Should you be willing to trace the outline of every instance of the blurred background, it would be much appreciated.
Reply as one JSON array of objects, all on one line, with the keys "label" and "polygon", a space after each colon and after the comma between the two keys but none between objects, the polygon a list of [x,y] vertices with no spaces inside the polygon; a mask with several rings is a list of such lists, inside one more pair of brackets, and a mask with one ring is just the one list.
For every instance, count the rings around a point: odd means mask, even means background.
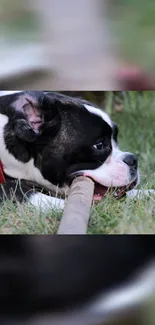
[{"label": "blurred background", "polygon": [[153,325],[155,320],[155,314],[154,310],[155,300],[155,276],[154,253],[154,236],[98,236],[91,238],[87,236],[81,236],[80,241],[78,236],[61,236],[20,236],[14,236],[10,246],[10,241],[7,236],[3,236],[2,243],[0,250],[0,282],[1,286],[0,297],[0,324],[13,325],[126,325]]},{"label": "blurred background", "polygon": [[0,55],[0,89],[22,89],[26,88],[33,89],[62,90],[81,90],[150,89],[155,88],[154,77],[154,55],[155,49],[154,36],[155,4],[153,0],[124,0],[111,1],[103,0],[83,0],[75,1],[67,0],[63,2],[59,0],[29,0],[25,1],[21,0],[0,0],[0,46],[1,50]]}]

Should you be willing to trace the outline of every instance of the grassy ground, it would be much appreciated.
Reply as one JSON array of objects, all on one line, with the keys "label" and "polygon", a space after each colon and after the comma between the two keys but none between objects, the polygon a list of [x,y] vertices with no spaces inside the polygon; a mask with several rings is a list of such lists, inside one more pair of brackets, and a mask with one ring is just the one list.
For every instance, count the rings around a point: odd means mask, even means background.
[{"label": "grassy ground", "polygon": [[[151,188],[155,188],[155,92],[146,92],[140,95],[136,92],[131,92],[126,94],[122,103],[118,106],[112,104],[112,100],[111,93],[107,95],[107,104],[106,109],[111,114],[113,119],[119,126],[119,143],[122,150],[130,151],[136,153],[139,159],[139,163],[141,178],[141,182],[140,186],[146,189]],[[139,233],[155,233],[155,197],[151,197],[142,201],[125,201],[127,200],[118,201],[114,200],[111,195],[105,199],[103,199],[101,203],[92,207],[91,216],[88,231],[89,234],[98,234]],[[19,206],[15,207],[11,202],[6,202],[1,210],[0,227],[0,233],[29,234],[45,234],[56,233],[62,215],[62,211],[50,211],[46,214],[36,212],[33,208],[29,209],[24,206]]]}]

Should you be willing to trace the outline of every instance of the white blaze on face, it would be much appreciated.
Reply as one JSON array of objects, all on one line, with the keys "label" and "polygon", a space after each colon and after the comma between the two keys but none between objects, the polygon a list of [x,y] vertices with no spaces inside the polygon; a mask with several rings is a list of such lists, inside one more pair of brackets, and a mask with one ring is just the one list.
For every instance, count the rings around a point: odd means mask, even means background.
[{"label": "white blaze on face", "polygon": [[93,180],[102,185],[108,187],[118,187],[128,185],[130,182],[130,176],[129,171],[127,165],[120,160],[116,161],[112,156],[98,168],[93,170],[83,170],[85,176],[91,177]]},{"label": "white blaze on face", "polygon": [[101,110],[95,107],[91,106],[85,104],[84,107],[91,113],[101,117],[104,121],[112,127],[112,122],[109,116],[106,112],[104,112]]},{"label": "white blaze on face", "polygon": [[[125,163],[123,161],[124,156],[125,158],[126,153],[121,151],[118,147],[114,140],[112,138],[112,153],[102,165],[96,169],[92,170],[82,170],[83,173],[84,171],[84,175],[90,177],[95,181],[100,184],[107,187],[112,187],[110,186],[117,187],[124,186],[128,185],[131,181],[130,172],[129,166]],[[113,124],[108,114],[99,109],[92,106],[86,105],[84,105],[87,110],[91,113],[101,117],[108,125],[112,127],[114,125]]]},{"label": "white blaze on face", "polygon": [[86,176],[90,177],[96,182],[104,186],[109,187],[119,187],[128,185],[137,178],[137,185],[139,184],[140,178],[138,170],[137,173],[136,177],[132,178],[131,179],[130,168],[123,160],[127,153],[121,151],[114,148],[112,153],[103,164],[99,167],[93,170],[82,170],[84,176]]}]

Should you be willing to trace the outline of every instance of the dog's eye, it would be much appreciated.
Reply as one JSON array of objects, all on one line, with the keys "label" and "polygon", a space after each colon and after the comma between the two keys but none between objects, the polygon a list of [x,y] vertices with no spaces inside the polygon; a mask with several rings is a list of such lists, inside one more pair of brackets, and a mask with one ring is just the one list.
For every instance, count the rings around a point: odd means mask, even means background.
[{"label": "dog's eye", "polygon": [[95,148],[98,150],[103,150],[103,143],[101,142],[97,143],[99,144],[94,145],[94,149]]}]

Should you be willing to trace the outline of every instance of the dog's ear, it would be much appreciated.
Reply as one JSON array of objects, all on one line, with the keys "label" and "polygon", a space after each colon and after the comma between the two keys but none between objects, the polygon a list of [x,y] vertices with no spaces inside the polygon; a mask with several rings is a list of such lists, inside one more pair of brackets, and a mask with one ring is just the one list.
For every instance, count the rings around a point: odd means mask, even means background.
[{"label": "dog's ear", "polygon": [[17,100],[14,102],[12,106],[15,108],[15,111],[23,114],[27,120],[28,123],[33,130],[34,132],[39,133],[40,128],[43,122],[43,117],[41,113],[41,109],[40,108],[37,100],[31,96],[27,95],[21,95],[23,96],[19,96]]}]

